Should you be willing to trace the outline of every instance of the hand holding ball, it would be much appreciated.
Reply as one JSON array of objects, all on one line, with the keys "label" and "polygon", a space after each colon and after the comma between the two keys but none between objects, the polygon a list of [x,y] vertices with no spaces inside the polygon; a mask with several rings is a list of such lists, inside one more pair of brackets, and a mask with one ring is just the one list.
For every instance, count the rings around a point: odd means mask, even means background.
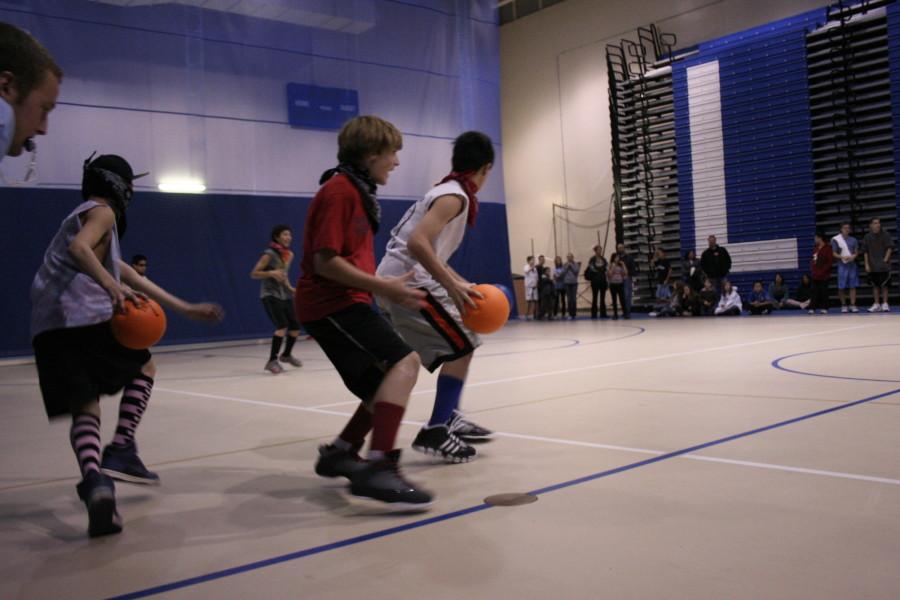
[{"label": "hand holding ball", "polygon": [[141,350],[149,348],[158,342],[164,334],[166,329],[166,316],[161,306],[151,299],[144,299],[139,307],[130,299],[125,299],[125,313],[115,313],[111,322],[112,331],[115,338],[121,345],[134,350]]},{"label": "hand holding ball", "polygon": [[462,318],[463,322],[468,328],[477,333],[487,334],[497,331],[507,322],[510,312],[510,304],[505,294],[495,286],[487,284],[474,285],[473,289],[481,293],[484,298],[471,297],[476,304],[476,308],[469,308]]}]

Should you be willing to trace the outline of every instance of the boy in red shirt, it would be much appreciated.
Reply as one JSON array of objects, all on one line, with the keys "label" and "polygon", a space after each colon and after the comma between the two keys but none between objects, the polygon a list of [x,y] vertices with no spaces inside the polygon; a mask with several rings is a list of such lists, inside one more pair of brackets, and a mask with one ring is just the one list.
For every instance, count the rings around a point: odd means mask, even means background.
[{"label": "boy in red shirt", "polygon": [[817,233],[815,237],[815,243],[811,263],[812,285],[812,293],[809,314],[813,314],[817,308],[821,314],[828,314],[828,283],[833,262],[833,252],[830,244],[826,242],[823,234]]},{"label": "boy in red shirt", "polygon": [[[390,172],[399,165],[397,153],[402,147],[402,136],[394,125],[376,116],[361,116],[346,122],[338,137],[338,166],[325,172],[320,180],[321,187],[307,211],[303,245],[302,275],[297,285],[294,299],[297,315],[307,332],[316,340],[337,370],[349,390],[363,401],[334,443],[320,447],[316,473],[326,477],[344,476],[350,479],[352,495],[378,500],[396,507],[426,507],[432,502],[432,495],[404,479],[399,469],[400,450],[394,448],[396,436],[421,364],[418,356],[398,335],[388,322],[372,308],[373,293],[412,309],[418,309],[426,294],[404,284],[413,273],[391,278],[376,277],[373,240],[380,223],[381,211],[375,195],[377,185],[385,185]],[[369,431],[373,432],[367,462],[357,455]]]}]

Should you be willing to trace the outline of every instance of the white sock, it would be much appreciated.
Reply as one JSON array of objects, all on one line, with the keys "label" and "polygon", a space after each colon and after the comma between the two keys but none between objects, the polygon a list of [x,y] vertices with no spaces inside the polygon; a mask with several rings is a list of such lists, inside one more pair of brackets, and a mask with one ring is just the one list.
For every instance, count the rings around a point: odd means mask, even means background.
[{"label": "white sock", "polygon": [[340,450],[349,450],[352,448],[352,444],[338,437],[333,443],[333,446]]}]

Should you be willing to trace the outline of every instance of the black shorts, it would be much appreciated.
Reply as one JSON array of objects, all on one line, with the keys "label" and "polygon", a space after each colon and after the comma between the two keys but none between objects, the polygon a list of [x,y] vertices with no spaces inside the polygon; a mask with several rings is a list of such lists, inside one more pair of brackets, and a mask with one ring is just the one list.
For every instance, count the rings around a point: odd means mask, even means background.
[{"label": "black shorts", "polygon": [[95,325],[46,331],[32,339],[41,390],[48,418],[81,412],[82,407],[102,395],[110,395],[118,393],[140,373],[142,367],[152,358],[149,350],[132,350],[120,345],[113,337],[109,321]]},{"label": "black shorts", "polygon": [[395,365],[414,350],[401,338],[383,316],[375,312],[371,306],[359,303],[318,320],[303,323],[304,328],[318,343],[337,370],[348,389],[365,403],[373,398],[385,375]]},{"label": "black shorts", "polygon": [[870,282],[873,287],[882,288],[887,286],[890,279],[891,273],[889,272],[869,272],[868,277]]},{"label": "black shorts", "polygon": [[291,331],[298,331],[301,327],[295,315],[292,299],[281,299],[270,296],[266,296],[261,298],[264,307],[268,316],[277,329],[287,329]]}]

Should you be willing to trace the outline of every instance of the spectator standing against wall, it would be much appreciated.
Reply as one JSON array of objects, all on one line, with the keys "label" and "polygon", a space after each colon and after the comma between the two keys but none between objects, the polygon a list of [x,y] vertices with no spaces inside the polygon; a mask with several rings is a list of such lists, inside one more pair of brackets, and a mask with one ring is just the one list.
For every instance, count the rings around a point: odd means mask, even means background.
[{"label": "spectator standing against wall", "polygon": [[721,292],[721,283],[723,279],[727,277],[730,272],[732,264],[731,258],[726,248],[718,245],[715,235],[710,235],[708,239],[708,248],[702,253],[701,260],[701,267],[706,276],[712,280],[714,287]]},{"label": "spectator standing against wall", "polygon": [[554,280],[555,294],[554,307],[553,312],[554,316],[561,314],[564,316],[566,312],[566,294],[564,278],[564,266],[561,256],[556,256],[554,260],[554,267],[552,275]]},{"label": "spectator standing against wall", "polygon": [[588,264],[585,270],[585,279],[590,282],[592,292],[591,313],[591,319],[597,319],[598,315],[598,304],[600,318],[607,318],[606,299],[606,292],[608,287],[607,276],[607,271],[608,263],[603,254],[603,248],[598,244],[593,247],[594,255],[589,259]]},{"label": "spectator standing against wall", "polygon": [[890,278],[890,268],[893,245],[893,241],[890,235],[882,229],[880,219],[871,219],[870,230],[863,239],[863,249],[865,260],[865,267],[873,289],[874,303],[868,312],[890,312],[888,297],[888,286]]},{"label": "spectator standing against wall", "polygon": [[822,314],[828,314],[828,283],[833,262],[833,253],[830,245],[826,242],[823,234],[817,233],[815,237],[815,243],[811,263],[812,287],[811,302],[809,306],[809,314],[814,314],[817,309]]},{"label": "spectator standing against wall", "polygon": [[624,244],[619,243],[617,246],[617,255],[624,265],[626,270],[626,278],[623,284],[624,301],[623,302],[623,311],[625,319],[630,319],[634,289],[634,281],[639,273],[639,269],[633,257],[627,251]]},{"label": "spectator standing against wall", "polygon": [[526,312],[525,316],[526,320],[530,320],[535,316],[538,299],[538,288],[539,274],[533,256],[528,256],[526,264],[523,269],[524,275],[524,279],[526,306]]},{"label": "spectator standing against wall", "polygon": [[625,282],[629,280],[627,267],[618,253],[613,253],[610,259],[607,271],[607,276],[612,303],[614,320],[618,320],[618,308],[621,302],[624,318],[630,318],[630,308],[626,301],[624,288]]},{"label": "spectator standing against wall", "polygon": [[564,266],[564,272],[563,274],[566,291],[566,299],[570,318],[574,320],[576,317],[578,276],[581,269],[580,262],[574,260],[574,256],[571,252],[567,254],[567,260]]},{"label": "spectator standing against wall", "polygon": [[[856,304],[857,289],[859,285],[857,259],[859,252],[859,244],[857,239],[850,234],[851,226],[849,222],[842,222],[840,228],[840,233],[831,238],[831,245],[833,253],[837,260],[838,290],[842,313],[852,312],[857,314],[858,310]],[[844,290],[849,290],[850,307],[847,306],[847,295]]]}]

